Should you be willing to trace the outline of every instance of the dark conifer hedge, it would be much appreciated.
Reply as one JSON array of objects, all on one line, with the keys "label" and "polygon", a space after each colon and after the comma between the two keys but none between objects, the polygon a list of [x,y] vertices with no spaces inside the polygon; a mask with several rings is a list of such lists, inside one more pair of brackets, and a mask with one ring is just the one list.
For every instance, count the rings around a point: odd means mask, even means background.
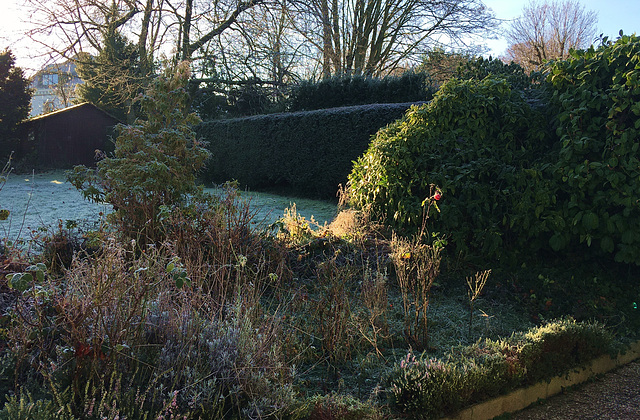
[{"label": "dark conifer hedge", "polygon": [[220,183],[231,180],[237,180],[241,186],[253,189],[276,189],[300,196],[327,199],[335,198],[339,184],[345,184],[355,160],[367,149],[372,136],[381,128],[401,117],[411,104],[381,104],[336,108],[314,111],[264,115],[235,119],[206,121],[198,126],[198,137],[208,142],[212,157],[203,176],[206,182]]}]

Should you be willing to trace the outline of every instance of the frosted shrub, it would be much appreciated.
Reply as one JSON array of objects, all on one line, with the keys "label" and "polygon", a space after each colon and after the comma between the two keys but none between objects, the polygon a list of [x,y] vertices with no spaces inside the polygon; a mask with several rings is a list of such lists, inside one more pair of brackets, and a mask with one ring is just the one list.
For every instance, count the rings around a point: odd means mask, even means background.
[{"label": "frosted shrub", "polygon": [[510,391],[516,388],[560,375],[598,356],[612,351],[612,335],[598,323],[578,323],[571,319],[562,319],[501,340],[494,341],[489,339],[481,340],[471,346],[454,348],[445,360],[423,359],[410,353],[397,364],[388,377],[391,405],[408,417],[427,418],[438,418],[452,413],[460,408]]},{"label": "frosted shrub", "polygon": [[138,120],[132,125],[119,125],[114,155],[98,162],[97,174],[83,166],[77,166],[68,175],[69,181],[80,190],[88,199],[113,205],[115,211],[110,218],[122,233],[143,243],[157,242],[161,237],[160,216],[164,208],[184,204],[188,197],[196,194],[195,176],[209,157],[209,153],[197,139],[192,127],[200,121],[195,114],[187,112],[189,96],[185,88],[190,77],[188,62],[167,70],[163,76],[156,78],[140,101],[146,120]]},{"label": "frosted shrub", "polygon": [[205,321],[196,314],[185,314],[177,330],[170,333],[159,354],[156,380],[168,389],[180,389],[184,390],[179,396],[181,403],[204,412],[232,413],[243,418],[265,418],[280,414],[292,404],[294,399],[290,371],[280,358],[281,352],[276,335],[280,327],[273,321],[268,321],[261,325],[252,322],[244,308],[237,304],[228,308],[225,318]]}]

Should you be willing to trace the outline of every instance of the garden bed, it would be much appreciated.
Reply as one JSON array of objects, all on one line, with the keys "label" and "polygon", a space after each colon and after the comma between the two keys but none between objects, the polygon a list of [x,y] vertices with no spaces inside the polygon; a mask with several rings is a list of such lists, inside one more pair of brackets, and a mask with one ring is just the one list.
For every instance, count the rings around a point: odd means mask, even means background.
[{"label": "garden bed", "polygon": [[[597,320],[619,338],[631,337],[639,320],[632,303],[637,301],[634,270],[585,264],[579,268],[561,268],[555,263],[487,270],[476,267],[456,267],[450,258],[434,274],[428,292],[428,304],[417,318],[426,322],[426,330],[412,321],[420,304],[412,299],[420,291],[407,289],[400,283],[402,270],[413,277],[423,264],[433,263],[434,254],[422,261],[419,253],[434,250],[396,237],[366,220],[358,212],[344,212],[329,227],[312,229],[314,225],[291,208],[274,226],[269,237],[244,231],[243,211],[231,212],[227,247],[212,237],[216,230],[179,230],[191,252],[177,244],[170,254],[153,250],[153,262],[124,244],[114,246],[113,262],[135,258],[107,276],[108,285],[132,281],[131,273],[163,285],[148,298],[151,304],[164,295],[173,295],[182,304],[180,311],[200,311],[192,305],[217,305],[216,298],[234,302],[234,289],[243,290],[243,305],[254,309],[236,314],[223,327],[225,340],[241,340],[232,345],[241,346],[249,365],[233,367],[228,373],[237,374],[267,362],[265,369],[280,369],[281,393],[249,394],[247,398],[265,398],[292,418],[313,418],[330,413],[329,418],[381,418],[432,412],[435,417],[462,409],[468,404],[505,394],[541,376],[526,379],[516,353],[503,350],[514,333],[544,327],[548,322],[570,314],[580,321]],[[469,360],[478,370],[475,385],[488,371],[490,389],[440,406],[430,397],[411,397],[404,407],[394,395],[394,371],[420,360],[432,367],[450,366],[454,375],[470,369]],[[41,287],[50,291],[52,302],[66,302],[74,297],[66,294],[75,290],[93,300],[91,304],[119,314],[118,302],[90,295],[89,290],[103,288],[86,271],[93,265],[104,265],[99,256],[80,261],[80,265],[68,272],[54,272],[50,262]],[[141,336],[131,336],[117,345],[109,344],[112,352],[95,353],[95,345],[68,348],[66,367],[106,363],[97,354],[116,361],[123,357],[152,357],[145,353],[126,353],[149,345]],[[212,387],[225,398],[225,410],[235,410],[229,387],[222,382],[222,388]],[[573,364],[558,356],[560,363],[550,365],[543,375],[554,375]],[[188,272],[192,285],[182,292],[170,284]],[[266,341],[248,345],[256,337],[242,323],[254,325]],[[217,261],[215,274],[196,261],[207,255],[206,261]],[[471,298],[483,272],[487,273],[486,284]],[[181,338],[196,351],[199,345],[195,337]],[[181,387],[202,379],[197,377],[180,379]],[[217,322],[214,317],[199,327],[206,331]],[[241,386],[257,386],[263,380],[255,377]],[[278,352],[277,359],[264,358],[267,349]],[[585,346],[578,361],[583,362],[591,351]],[[465,396],[463,383],[451,395]],[[232,201],[229,208],[243,209],[240,202]],[[597,348],[600,353],[610,351],[605,343]],[[221,306],[216,315],[231,316]],[[28,269],[25,264],[13,266],[15,271]],[[49,322],[56,324],[68,322],[54,317]],[[185,227],[179,214],[173,223]],[[87,334],[93,337],[94,326],[87,325]],[[225,284],[217,281],[229,282],[227,289],[216,289]],[[62,228],[63,237],[74,234]],[[209,249],[209,255],[192,251]],[[239,337],[232,334],[238,327],[242,333]],[[55,246],[48,258],[58,255]],[[175,362],[187,368],[185,359]],[[60,290],[60,281],[70,285]],[[94,336],[104,345],[104,336]],[[425,412],[423,403],[433,407]],[[71,344],[80,337],[66,339]],[[147,309],[154,315],[154,305]]]}]

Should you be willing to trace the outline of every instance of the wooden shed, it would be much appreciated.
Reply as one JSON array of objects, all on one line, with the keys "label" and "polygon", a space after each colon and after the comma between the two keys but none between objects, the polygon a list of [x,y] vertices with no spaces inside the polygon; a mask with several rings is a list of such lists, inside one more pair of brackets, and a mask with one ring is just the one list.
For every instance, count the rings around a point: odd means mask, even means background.
[{"label": "wooden shed", "polygon": [[23,122],[20,128],[20,143],[17,149],[16,157],[34,158],[36,163],[46,168],[67,168],[80,164],[95,166],[96,150],[107,151],[114,149],[111,139],[115,132],[114,128],[121,121],[91,103],[83,103],[46,114],[37,116]]}]

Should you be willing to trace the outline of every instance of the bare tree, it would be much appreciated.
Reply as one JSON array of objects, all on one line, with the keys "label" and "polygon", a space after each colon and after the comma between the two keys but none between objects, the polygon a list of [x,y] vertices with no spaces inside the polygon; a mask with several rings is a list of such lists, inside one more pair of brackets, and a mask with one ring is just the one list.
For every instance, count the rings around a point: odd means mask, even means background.
[{"label": "bare tree", "polygon": [[99,55],[104,48],[105,33],[116,31],[137,48],[141,80],[153,71],[159,59],[191,60],[195,70],[194,75],[210,81],[210,85],[228,86],[249,81],[270,85],[276,94],[281,86],[295,80],[319,75],[348,74],[387,75],[397,70],[419,64],[423,54],[435,45],[450,46],[468,45],[495,28],[497,21],[480,0],[114,0],[25,0],[30,6],[35,27],[29,34],[32,39],[66,59]]},{"label": "bare tree", "polygon": [[[25,0],[30,9],[33,28],[28,34],[29,38],[42,46],[53,55],[55,60],[73,61],[83,68],[83,78],[87,86],[82,87],[83,97],[112,111],[128,121],[136,116],[134,98],[142,91],[159,64],[168,61],[175,63],[189,59],[196,70],[208,63],[214,63],[232,51],[242,49],[246,54],[240,58],[234,57],[233,65],[246,63],[238,67],[244,80],[253,71],[264,74],[264,68],[269,68],[266,78],[283,81],[288,73],[285,60],[274,61],[274,57],[283,56],[285,34],[278,31],[268,47],[243,49],[243,43],[237,41],[244,39],[252,46],[260,46],[259,40],[271,33],[267,27],[272,21],[259,22],[259,17],[266,12],[265,0]],[[114,33],[121,37],[122,51],[116,55],[106,40],[114,40]],[[255,51],[273,51],[267,60],[271,65],[265,66],[256,58]],[[247,34],[262,25],[261,36],[253,37]],[[239,72],[225,72],[224,77],[238,77]],[[195,72],[195,77],[207,77],[203,72]],[[223,86],[229,86],[230,80],[223,80]],[[249,13],[258,8],[260,13]],[[262,64],[263,69],[259,69],[256,63]]]},{"label": "bare tree", "polygon": [[70,59],[82,52],[97,54],[103,49],[101,41],[106,30],[118,30],[137,46],[142,67],[150,72],[154,64],[161,56],[172,57],[177,61],[189,59],[232,26],[244,12],[263,2],[262,0],[48,0],[25,0],[30,10],[33,29],[27,34],[33,41],[42,45],[59,56]]},{"label": "bare tree", "polygon": [[491,11],[478,0],[311,0],[296,3],[298,12],[295,21],[297,30],[317,49],[324,77],[334,74],[359,74],[382,75],[390,73],[407,62],[414,64],[419,62],[419,57],[432,47],[438,45],[453,47],[466,45],[482,34],[490,33],[497,23]]},{"label": "bare tree", "polygon": [[506,53],[506,58],[521,65],[528,71],[537,70],[544,61],[555,59],[563,59],[567,57],[571,49],[584,48],[590,45],[594,38],[596,30],[597,16],[595,12],[586,10],[577,0],[564,0],[566,1],[541,2],[533,1],[523,8],[522,16],[513,21],[510,28],[507,32],[507,39],[509,47]]},{"label": "bare tree", "polygon": [[217,75],[229,80],[243,81],[248,79],[257,80],[276,87],[280,87],[296,79],[298,74],[302,72],[306,61],[304,51],[306,47],[302,38],[292,30],[287,1],[276,3],[264,3],[246,12],[231,29],[217,38],[215,42],[210,45],[208,50],[203,52],[202,58],[207,58],[209,66],[215,68]]}]

